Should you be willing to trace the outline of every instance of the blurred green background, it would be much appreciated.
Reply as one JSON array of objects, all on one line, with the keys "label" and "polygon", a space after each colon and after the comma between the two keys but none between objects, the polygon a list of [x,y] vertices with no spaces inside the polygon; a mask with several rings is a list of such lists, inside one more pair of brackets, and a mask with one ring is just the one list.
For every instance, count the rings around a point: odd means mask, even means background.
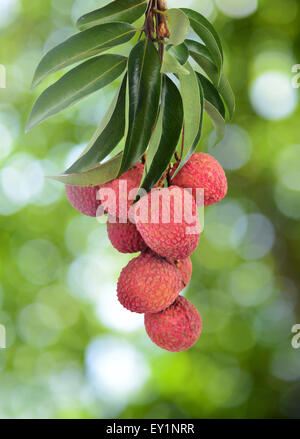
[{"label": "blurred green background", "polygon": [[[0,90],[0,323],[7,329],[7,348],[0,351],[0,418],[179,418],[300,417],[300,349],[292,349],[292,325],[299,323],[300,233],[300,135],[298,90],[292,86],[292,66],[300,62],[300,3],[296,0],[168,0],[168,7],[191,7],[206,15],[215,25],[224,43],[227,73],[237,96],[237,111],[224,140],[212,150],[213,130],[208,119],[199,149],[214,155],[226,169],[229,182],[229,196],[218,205],[205,209],[205,229],[193,258],[193,279],[184,293],[198,308],[203,318],[204,329],[199,341],[190,351],[174,354],[159,350],[145,335],[142,316],[132,314],[121,308],[116,297],[116,284],[119,273],[131,257],[118,254],[109,244],[105,226],[79,214],[67,203],[62,184],[43,178],[47,175],[60,173],[79,155],[104,114],[120,81],[97,93],[76,106],[25,134],[24,126],[34,100],[46,85],[31,93],[30,86],[34,70],[43,53],[75,32],[74,22],[81,14],[109,3],[101,0],[0,0],[0,62],[7,70],[7,88]],[[117,48],[117,52],[129,50]]]}]

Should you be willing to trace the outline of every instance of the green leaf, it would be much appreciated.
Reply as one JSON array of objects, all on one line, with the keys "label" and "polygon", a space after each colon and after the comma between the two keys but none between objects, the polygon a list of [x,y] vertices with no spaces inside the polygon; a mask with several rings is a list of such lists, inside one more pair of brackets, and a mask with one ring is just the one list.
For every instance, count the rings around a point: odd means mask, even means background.
[{"label": "green leaf", "polygon": [[91,59],[73,69],[66,74],[52,86],[45,90],[37,100],[33,108],[27,124],[27,131],[31,129],[43,121],[51,117],[69,107],[94,92],[104,87],[120,76],[126,67],[127,62],[127,58],[119,55],[103,55]]},{"label": "green leaf", "polygon": [[77,22],[77,27],[82,30],[104,23],[116,21],[131,23],[135,21],[145,13],[147,5],[147,0],[117,0],[101,8],[96,10],[82,16]]},{"label": "green leaf", "polygon": [[68,174],[63,174],[56,176],[49,176],[48,178],[59,181],[63,183],[68,185],[81,186],[95,186],[106,183],[116,178],[118,173],[119,168],[122,160],[122,154],[124,153],[119,153],[118,155],[106,162],[98,165],[86,171],[78,173]]},{"label": "green leaf", "polygon": [[221,74],[223,66],[223,52],[221,42],[219,37],[213,26],[211,24],[204,16],[197,12],[186,8],[182,8],[183,12],[187,15],[190,20],[191,27],[195,31],[205,44],[211,55],[218,69],[219,75]]},{"label": "green leaf", "polygon": [[135,34],[137,29],[129,24],[125,23],[108,23],[96,27],[75,35],[65,41],[48,52],[43,58],[38,66],[33,79],[32,88],[36,87],[41,81],[51,74],[59,70],[100,53],[114,46],[128,42]]},{"label": "green leaf", "polygon": [[111,153],[121,140],[123,138],[125,130],[125,108],[126,96],[127,74],[126,74],[121,85],[113,114],[112,114],[110,119],[103,129],[97,131],[93,137],[93,143],[90,149],[75,162],[64,174],[67,174],[84,171],[94,166],[99,163]]},{"label": "green leaf", "polygon": [[177,46],[169,46],[167,47],[167,51],[177,59],[181,65],[184,65],[187,61],[189,57],[189,52],[188,48],[185,43],[183,43]]},{"label": "green leaf", "polygon": [[119,97],[120,89],[119,89],[109,107],[99,126],[98,127],[91,138],[88,144],[84,150],[81,154],[79,158],[86,154],[92,147],[105,128],[108,124],[115,110],[117,102]]},{"label": "green leaf", "polygon": [[185,75],[189,75],[190,73],[188,69],[187,69],[182,65],[181,65],[179,61],[167,51],[165,51],[162,65],[161,69],[161,73],[167,74],[171,74],[171,73],[179,75],[180,74]]},{"label": "green leaf", "polygon": [[215,126],[216,134],[215,144],[221,141],[223,138],[226,132],[226,125],[225,120],[215,107],[208,101],[205,100],[204,108],[206,113],[208,114],[214,125]]},{"label": "green leaf", "polygon": [[202,133],[204,110],[205,103],[204,102],[204,93],[200,78],[199,79],[197,75],[199,89],[200,93],[200,108],[201,113],[200,122],[198,130],[198,133],[194,142],[188,154],[183,162],[181,167],[185,164],[194,152],[196,149],[201,138]]},{"label": "green leaf", "polygon": [[170,35],[168,43],[175,46],[179,45],[183,43],[190,30],[190,24],[189,19],[185,13],[181,9],[173,8],[162,13],[167,18],[170,29]]},{"label": "green leaf", "polygon": [[202,85],[205,99],[211,103],[214,107],[216,107],[219,112],[222,116],[224,119],[225,117],[225,108],[222,100],[219,94],[219,93],[212,83],[204,76],[198,72],[196,72],[197,76],[199,79]]},{"label": "green leaf", "polygon": [[214,62],[209,52],[206,47],[202,44],[196,41],[190,40],[186,40],[185,43],[188,48],[190,53],[193,58],[203,70],[212,81],[222,97],[223,98],[228,110],[229,117],[232,118],[235,108],[235,98],[233,92],[229,83],[224,73],[222,73],[221,77],[219,82],[219,76],[217,67]]},{"label": "green leaf", "polygon": [[204,108],[206,112],[212,121],[215,127],[216,131],[216,139],[215,143],[218,143],[224,136],[226,131],[225,114],[225,109],[222,101],[217,91],[213,85],[202,75],[197,72],[197,78],[201,83],[203,88],[204,96]]},{"label": "green leaf", "polygon": [[148,192],[158,182],[163,175],[169,164],[176,149],[182,128],[183,120],[183,105],[181,96],[175,84],[165,75],[163,79],[162,98],[162,134],[158,148],[153,160],[150,168],[141,186],[143,188]]},{"label": "green leaf", "polygon": [[127,171],[143,154],[146,150],[151,137],[152,129],[156,121],[160,102],[161,84],[161,76],[160,72],[161,66],[160,58],[156,49],[152,42],[147,39],[139,42],[132,50],[129,57],[128,65],[129,87],[129,127],[125,147],[123,159],[119,174],[120,175]]},{"label": "green leaf", "polygon": [[179,74],[178,76],[180,81],[181,89],[181,94],[183,102],[184,114],[184,142],[182,156],[182,160],[184,160],[193,145],[198,134],[200,122],[201,122],[201,109],[199,104],[200,100],[200,92],[197,78],[196,74],[188,61],[184,66],[190,73],[189,75],[185,75]]},{"label": "green leaf", "polygon": [[147,150],[145,166],[144,171],[144,176],[146,176],[149,171],[154,157],[156,153],[159,146],[162,134],[162,112],[160,111],[158,119],[154,130],[151,137],[148,149]]}]

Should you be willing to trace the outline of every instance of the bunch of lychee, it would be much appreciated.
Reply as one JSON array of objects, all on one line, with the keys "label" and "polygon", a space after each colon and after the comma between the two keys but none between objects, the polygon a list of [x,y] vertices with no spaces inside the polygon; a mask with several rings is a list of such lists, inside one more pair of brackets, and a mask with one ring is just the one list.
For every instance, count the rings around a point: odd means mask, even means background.
[{"label": "bunch of lychee", "polygon": [[[174,165],[171,171],[171,181],[168,187],[156,188],[143,196],[137,202],[135,196],[143,178],[144,166],[140,161],[119,178],[103,185],[88,187],[66,186],[66,194],[71,204],[79,211],[86,215],[95,217],[104,213],[108,214],[107,228],[108,236],[113,246],[121,253],[132,253],[141,252],[139,256],[132,259],[120,274],[117,287],[118,299],[125,308],[135,313],[143,313],[146,331],[152,341],[162,348],[174,352],[189,349],[199,338],[202,328],[201,316],[193,304],[184,297],[178,294],[189,284],[192,273],[192,264],[190,256],[197,247],[200,236],[200,224],[196,207],[211,205],[221,201],[227,192],[227,180],[223,169],[216,159],[206,153],[194,153],[184,166],[176,173],[178,164]],[[120,182],[126,182],[126,191],[120,191]],[[105,198],[106,191],[112,189],[114,196]]]}]

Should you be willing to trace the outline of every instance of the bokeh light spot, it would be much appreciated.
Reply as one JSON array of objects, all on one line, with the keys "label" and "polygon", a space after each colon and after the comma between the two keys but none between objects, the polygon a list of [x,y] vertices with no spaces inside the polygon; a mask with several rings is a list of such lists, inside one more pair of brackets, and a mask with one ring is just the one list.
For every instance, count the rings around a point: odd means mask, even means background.
[{"label": "bokeh light spot", "polygon": [[[232,124],[228,124],[226,130],[226,134],[222,141],[218,143],[215,147],[211,146],[209,149],[210,154],[214,156],[221,164],[226,170],[235,170],[239,169],[245,165],[250,159],[252,152],[252,142],[248,134],[244,129],[237,125]],[[213,145],[214,143],[215,134],[213,132],[210,140],[210,144]]]},{"label": "bokeh light spot", "polygon": [[273,275],[271,270],[266,264],[255,262],[250,262],[239,265],[231,274],[229,281],[229,287],[233,298],[238,304],[246,307],[251,306],[256,306],[264,302],[269,297],[272,292],[273,282]]},{"label": "bokeh light spot", "polygon": [[274,120],[284,119],[294,112],[298,103],[298,95],[296,89],[293,88],[291,82],[291,77],[283,72],[277,71],[271,71],[264,73],[257,78],[252,85],[250,91],[250,99],[253,107],[256,112],[265,119]]},{"label": "bokeh light spot", "polygon": [[57,276],[61,261],[60,255],[56,247],[51,242],[44,240],[33,240],[25,243],[20,249],[18,253],[17,262],[19,268],[24,277],[30,282],[34,284],[46,284],[54,280]]},{"label": "bokeh light spot", "polygon": [[99,337],[91,342],[87,348],[85,357],[87,376],[98,397],[103,400],[115,401],[117,403],[126,404],[128,398],[132,395],[136,395],[149,377],[149,368],[142,354],[135,349],[132,345],[125,341],[114,337]]},{"label": "bokeh light spot", "polygon": [[0,28],[5,28],[15,20],[21,9],[21,5],[19,1],[20,0],[1,0],[0,5]]},{"label": "bokeh light spot", "polygon": [[256,11],[258,4],[258,0],[216,0],[216,3],[219,9],[226,15],[233,18],[243,18],[252,14]]},{"label": "bokeh light spot", "polygon": [[260,214],[251,214],[240,217],[234,224],[231,236],[231,240],[238,254],[247,260],[252,260],[264,257],[272,248],[275,238],[275,234],[273,226],[269,219]]},{"label": "bokeh light spot", "polygon": [[27,343],[33,346],[40,347],[44,347],[52,345],[56,342],[60,334],[58,319],[54,310],[44,305],[38,304],[31,304],[24,308],[20,313],[18,319],[18,328],[20,337]]},{"label": "bokeh light spot", "polygon": [[132,332],[140,329],[144,327],[144,316],[141,314],[132,313],[123,307],[118,300],[117,295],[116,288],[116,284],[112,283],[111,284],[107,283],[104,287],[99,295],[98,300],[96,307],[96,314],[100,321],[102,323],[109,328],[122,332]]}]

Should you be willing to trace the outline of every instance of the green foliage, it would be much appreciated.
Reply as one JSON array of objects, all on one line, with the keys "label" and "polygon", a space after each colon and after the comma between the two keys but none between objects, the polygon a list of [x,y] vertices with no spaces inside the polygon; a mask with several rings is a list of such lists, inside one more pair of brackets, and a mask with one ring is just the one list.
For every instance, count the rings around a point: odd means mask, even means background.
[{"label": "green foliage", "polygon": [[59,181],[65,184],[79,186],[96,186],[100,184],[103,184],[117,177],[123,157],[123,153],[119,153],[118,155],[102,164],[98,164],[98,165],[91,168],[86,171],[82,171],[79,173],[74,173],[64,174],[57,176],[49,177],[55,180]]},{"label": "green foliage", "polygon": [[126,67],[127,61],[125,57],[117,55],[102,55],[85,62],[72,70],[66,74],[52,86],[45,90],[36,102],[31,113],[27,126],[28,131],[33,127],[71,106],[75,104],[80,100],[94,92],[104,87],[119,77]]},{"label": "green foliage", "polygon": [[147,5],[147,0],[117,0],[104,7],[87,14],[79,18],[77,25],[80,30],[84,30],[88,28],[96,26],[103,23],[110,23],[116,21],[132,23],[142,16],[146,9]]},{"label": "green foliage", "polygon": [[164,14],[168,21],[170,28],[170,36],[168,42],[171,45],[177,46],[183,44],[189,32],[190,28],[190,23],[188,18],[183,11],[179,9],[173,8],[166,11]]},{"label": "green foliage", "polygon": [[[199,131],[199,127],[201,123],[201,119],[202,109],[199,104],[200,102],[200,91],[196,73],[188,62],[184,66],[189,73],[189,75],[183,74],[178,75],[180,81],[184,112],[184,130],[182,136],[182,142],[180,156],[184,160],[189,153],[194,143]],[[180,167],[176,170],[179,171]]]},{"label": "green foliage", "polygon": [[[163,81],[161,111],[161,128],[160,126],[161,137],[150,167],[145,179],[142,184],[142,187],[147,191],[151,189],[163,175],[169,164],[176,149],[183,121],[183,105],[181,96],[175,84],[166,76],[164,76]],[[152,145],[151,141],[150,149]]]},{"label": "green foliage", "polygon": [[228,110],[230,119],[232,117],[235,109],[235,99],[230,85],[224,73],[222,72],[220,80],[219,77],[218,71],[208,50],[206,46],[196,41],[190,40],[186,40],[186,45],[192,58],[194,59],[207,75],[211,80],[223,98]]},{"label": "green foliage", "polygon": [[124,136],[126,119],[125,115],[126,105],[126,96],[127,74],[123,78],[122,84],[118,93],[117,99],[113,101],[113,111],[111,115],[109,113],[110,118],[107,123],[102,128],[102,125],[98,128],[92,139],[92,144],[88,147],[87,152],[82,155],[66,172],[68,174],[78,171],[82,171],[87,170],[99,163],[111,153]]},{"label": "green foliage", "polygon": [[[109,122],[114,111],[123,75],[104,89],[25,134],[24,124],[35,95],[51,84],[52,76],[31,95],[29,88],[33,73],[45,46],[57,36],[59,26],[70,27],[72,0],[19,1],[10,4],[23,4],[14,20],[1,21],[0,63],[7,67],[7,89],[0,89],[1,174],[0,189],[0,221],[1,237],[0,260],[0,325],[6,325],[7,349],[0,349],[0,418],[83,418],[166,419],[201,418],[300,418],[299,350],[291,348],[291,326],[300,322],[298,285],[299,281],[300,194],[297,178],[299,167],[299,105],[283,120],[272,120],[260,116],[249,99],[253,84],[267,71],[279,71],[291,79],[291,62],[299,62],[299,9],[297,0],[279,1],[260,0],[256,14],[240,19],[225,16],[216,6],[231,3],[226,1],[208,2],[215,26],[226,45],[226,60],[224,68],[238,96],[238,110],[227,130],[227,137],[214,149],[210,149],[214,137],[210,120],[205,115],[199,150],[215,155],[225,168],[229,183],[228,197],[219,205],[205,209],[205,228],[199,248],[193,255],[193,278],[184,295],[200,310],[204,324],[200,340],[191,350],[176,354],[160,351],[146,339],[141,316],[135,319],[117,306],[115,284],[119,274],[130,258],[113,250],[108,244],[105,226],[73,210],[65,197],[63,184],[41,177],[33,171],[42,167],[45,175],[53,175],[68,168],[92,136],[88,150]],[[275,229],[274,249],[263,252],[267,238],[265,228],[250,219],[262,215]],[[119,48],[124,56],[136,42],[135,38]],[[195,0],[191,7],[201,12],[205,2]],[[89,359],[99,376],[90,376]],[[116,154],[124,148],[124,138],[112,153]],[[75,1],[84,10],[89,2]],[[93,136],[96,126],[103,122],[102,128]],[[88,354],[92,347],[97,347],[92,358]],[[27,197],[27,191],[35,189],[34,196]],[[263,95],[254,102],[262,105]],[[63,41],[66,37],[59,33],[58,40]],[[53,82],[59,78],[59,73],[53,75]],[[111,350],[116,342],[120,350]],[[207,74],[193,64],[198,71]]]},{"label": "green foliage", "polygon": [[217,33],[214,28],[206,18],[199,13],[186,8],[182,8],[185,14],[189,17],[191,26],[193,29],[203,41],[207,47],[208,51],[210,52],[213,59],[218,69],[220,75],[221,75],[223,66],[223,54],[222,45],[219,37]]},{"label": "green foliage", "polygon": [[158,113],[161,87],[161,77],[160,73],[161,67],[159,56],[152,42],[146,39],[138,43],[131,52],[128,63],[129,89],[129,126],[124,153],[123,161],[119,173],[120,175],[128,170],[143,155],[147,148],[151,135],[152,129],[155,123]]},{"label": "green foliage", "polygon": [[135,34],[138,29],[126,23],[109,23],[97,26],[76,35],[70,38],[66,41],[53,49],[42,59],[35,73],[33,83],[33,87],[37,86],[39,83],[49,75],[59,70],[69,66],[85,59],[90,58],[115,46],[128,42]]},{"label": "green foliage", "polygon": [[[168,169],[176,148],[180,161],[179,170],[199,144],[201,137],[204,111],[208,114],[216,128],[216,140],[221,140],[225,133],[225,105],[231,118],[235,107],[232,90],[223,72],[223,52],[220,38],[211,23],[199,13],[189,9],[172,9],[161,11],[154,9],[154,4],[139,0],[121,1],[113,2],[80,18],[77,24],[81,32],[48,52],[41,61],[34,75],[33,86],[37,85],[48,76],[75,63],[91,58],[70,71],[44,92],[34,106],[27,125],[30,129],[112,82],[127,68],[120,92],[109,113],[100,125],[90,142],[87,149],[58,180],[72,184],[96,185],[110,177],[123,174],[146,153],[146,164],[144,186],[148,191],[158,182]],[[115,46],[127,43],[133,38],[138,29],[131,25],[146,11],[146,19],[142,31],[146,38],[137,42],[130,52],[129,59],[122,56],[109,54],[94,56]],[[101,162],[109,158],[112,152],[124,140],[125,144],[119,170],[115,173],[115,161],[110,162],[114,171],[107,172],[107,166],[101,166]],[[198,34],[204,44],[186,38],[191,28]],[[189,61],[190,56],[196,61],[202,73],[194,70]],[[171,79],[164,75],[175,75],[179,81],[179,89]],[[128,93],[126,99],[126,83],[128,79]],[[162,80],[164,85],[161,95]]]}]

